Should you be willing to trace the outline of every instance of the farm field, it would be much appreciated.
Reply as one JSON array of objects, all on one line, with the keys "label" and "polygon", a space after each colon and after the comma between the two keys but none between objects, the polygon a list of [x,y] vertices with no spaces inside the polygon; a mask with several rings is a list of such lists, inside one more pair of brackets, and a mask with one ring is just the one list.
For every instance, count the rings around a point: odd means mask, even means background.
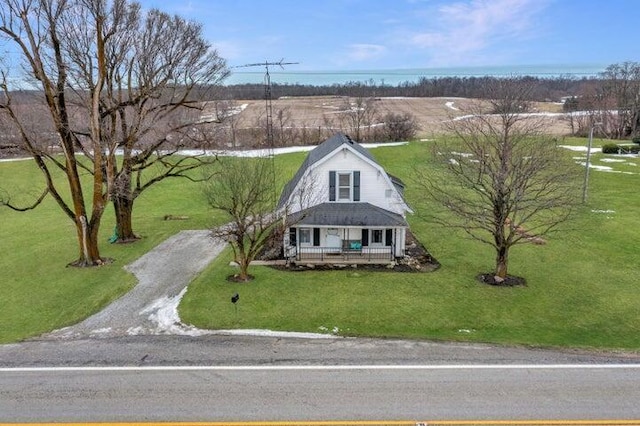
[{"label": "farm field", "polygon": [[[379,115],[383,116],[388,112],[400,114],[408,113],[414,116],[419,126],[419,137],[426,138],[433,137],[443,132],[442,122],[452,118],[465,115],[471,104],[478,101],[465,98],[448,97],[421,98],[417,97],[380,97],[375,99],[374,105]],[[288,126],[296,128],[307,127],[312,133],[314,129],[327,127],[327,122],[338,120],[348,98],[339,96],[311,96],[307,97],[284,97],[273,100],[273,110],[276,117],[278,111],[285,111],[289,116]],[[235,100],[237,116],[236,127],[241,128],[255,127],[257,122],[264,118],[265,110],[264,100]],[[538,102],[533,104],[531,112],[536,113],[549,114],[546,121],[546,132],[555,135],[568,134],[569,125],[556,114],[562,113],[562,105],[551,102]],[[212,107],[203,114],[205,116],[212,114]]]},{"label": "farm field", "polygon": [[[640,210],[637,192],[639,159],[598,154],[591,157],[600,168],[591,171],[588,201],[560,233],[548,237],[546,246],[516,246],[510,256],[510,273],[527,278],[527,287],[499,288],[478,284],[475,275],[492,270],[493,250],[461,235],[425,222],[416,215],[408,218],[414,233],[443,266],[433,273],[396,273],[349,269],[334,271],[287,272],[260,266],[251,267],[256,280],[245,284],[228,283],[225,278],[234,271],[229,250],[210,265],[190,286],[179,308],[182,320],[202,328],[221,329],[247,328],[330,333],[341,335],[489,342],[505,344],[638,350],[640,346],[640,298],[636,281],[640,269],[634,259],[640,242],[637,220]],[[135,279],[121,268],[181,229],[200,229],[224,222],[209,213],[198,185],[172,179],[142,195],[135,210],[134,226],[144,239],[131,245],[110,245],[106,242],[113,228],[112,211],[107,211],[102,229],[103,255],[116,259],[113,263],[90,271],[64,267],[76,254],[73,226],[50,200],[36,210],[22,214],[0,208],[0,302],[0,342],[13,342],[74,323],[105,306],[135,285]],[[409,204],[422,196],[411,186],[411,171],[414,163],[428,154],[429,142],[414,142],[405,146],[373,149],[374,156],[391,173],[406,181]],[[30,161],[0,163],[0,187],[26,200],[36,195],[40,177]],[[283,183],[294,173],[306,154],[296,153],[276,157]],[[241,295],[237,315],[229,299],[236,291]],[[164,221],[167,214],[189,216],[188,220]],[[583,139],[565,139],[564,145],[585,145]],[[584,153],[566,150],[566,154],[584,162]]]}]

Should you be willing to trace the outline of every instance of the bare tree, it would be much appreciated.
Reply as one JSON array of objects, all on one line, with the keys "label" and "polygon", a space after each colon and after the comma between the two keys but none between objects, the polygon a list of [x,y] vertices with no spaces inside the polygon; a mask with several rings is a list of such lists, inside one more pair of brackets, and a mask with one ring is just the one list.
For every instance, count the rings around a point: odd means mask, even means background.
[{"label": "bare tree", "polygon": [[[168,177],[193,178],[189,171],[208,161],[197,155],[172,155],[182,148],[207,148],[211,142],[208,123],[200,117],[204,102],[211,97],[211,90],[227,74],[224,62],[203,38],[200,25],[152,9],[142,16],[140,4],[126,0],[7,0],[2,10],[1,32],[17,46],[28,75],[33,75],[52,119],[51,129],[58,135],[65,161],[60,163],[57,158],[38,147],[32,131],[33,125],[20,116],[5,78],[4,109],[12,119],[26,149],[35,159],[44,174],[48,192],[53,195],[66,213],[76,222],[82,251],[78,264],[101,264],[97,242],[97,235],[102,214],[108,201],[114,201],[118,238],[124,241],[136,239],[131,222],[134,200],[146,189]],[[51,176],[50,167],[61,169],[67,174],[74,206],[67,206]],[[90,195],[92,201],[91,216],[87,218],[86,194],[80,183],[80,169],[93,177]],[[81,152],[90,164],[75,158]]]},{"label": "bare tree", "polygon": [[[13,43],[27,75],[31,76],[38,89],[51,119],[50,131],[56,135],[63,157],[54,156],[42,149],[30,129],[31,123],[25,121],[19,114],[11,95],[7,73],[3,72],[1,85],[4,95],[0,107],[9,119],[15,132],[19,135],[25,150],[32,156],[43,175],[45,186],[42,195],[30,206],[21,209],[35,208],[50,193],[67,217],[71,219],[75,225],[79,248],[79,257],[73,264],[80,266],[91,266],[103,263],[98,246],[98,233],[102,216],[108,200],[109,191],[107,174],[115,160],[115,156],[106,153],[102,144],[99,121],[100,114],[99,97],[107,77],[103,72],[103,68],[98,67],[90,93],[91,102],[87,122],[89,130],[83,142],[72,129],[67,88],[70,82],[68,58],[64,46],[65,29],[90,26],[94,30],[85,36],[94,44],[99,59],[103,61],[105,54],[105,42],[114,35],[104,28],[104,14],[97,14],[84,23],[76,12],[86,4],[80,1],[34,0],[5,0],[0,11],[0,33],[2,38]],[[92,154],[92,162],[90,166],[78,159],[75,149],[83,143]],[[54,179],[54,169],[60,169],[66,177],[66,187],[69,197],[65,194],[64,184]],[[85,189],[82,184],[81,173],[86,170],[92,174],[92,184]],[[14,208],[20,208],[5,200],[4,204]]]},{"label": "bare tree", "polygon": [[531,84],[515,78],[495,82],[486,88],[490,110],[500,112],[496,114],[486,114],[487,109],[474,108],[466,118],[449,121],[449,129],[455,137],[449,142],[435,143],[432,159],[433,165],[421,164],[416,170],[416,184],[433,200],[445,208],[444,213],[431,215],[432,219],[446,226],[462,229],[474,239],[492,246],[496,252],[494,276],[498,282],[507,278],[509,251],[515,244],[543,242],[541,238],[567,219],[578,200],[578,173],[574,166],[559,150],[551,139],[543,135],[543,121],[526,115]]},{"label": "bare tree", "polygon": [[[90,39],[80,36],[92,32],[67,29],[65,43],[69,64],[71,88],[92,88],[97,72],[108,76],[98,97],[100,115],[94,126],[99,127],[103,145],[109,151],[123,155],[121,161],[111,163],[110,195],[116,215],[116,240],[126,242],[136,239],[132,223],[134,201],[143,191],[169,177],[178,177],[195,180],[190,171],[214,159],[203,155],[193,154],[176,155],[180,149],[189,148],[202,150],[213,147],[211,119],[202,118],[202,112],[214,89],[227,74],[224,62],[205,40],[200,25],[153,9],[141,17],[139,4],[125,0],[113,0],[110,13],[105,13],[103,0],[85,0],[90,6],[77,12],[85,14],[83,21],[103,19],[103,26],[114,35],[104,41],[104,57],[100,58]],[[82,118],[91,107],[93,100],[82,91],[77,91],[79,114]],[[93,153],[85,152],[91,159]]]},{"label": "bare tree", "polygon": [[599,119],[608,135],[613,138],[619,139],[638,135],[640,131],[640,63],[632,62],[609,65],[601,75],[602,83],[600,95],[602,115]]},{"label": "bare tree", "polygon": [[241,281],[249,281],[251,277],[248,272],[250,262],[255,259],[263,247],[271,228],[277,220],[274,214],[274,208],[273,165],[271,159],[261,158],[246,160],[225,157],[221,159],[214,175],[204,185],[204,194],[211,208],[225,213],[230,220],[228,224],[213,230],[214,236],[227,241],[233,249],[235,262],[239,265],[239,273],[237,279]]},{"label": "bare tree", "polygon": [[377,111],[374,98],[357,97],[352,100],[346,97],[343,106],[343,110],[340,116],[344,130],[352,136],[355,141],[362,141],[369,136]]}]

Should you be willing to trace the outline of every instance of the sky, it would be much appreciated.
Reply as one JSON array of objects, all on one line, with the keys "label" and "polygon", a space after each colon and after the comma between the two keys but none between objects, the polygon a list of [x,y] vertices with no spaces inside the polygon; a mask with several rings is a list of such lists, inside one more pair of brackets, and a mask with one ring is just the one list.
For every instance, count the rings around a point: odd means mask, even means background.
[{"label": "sky", "polygon": [[288,70],[353,70],[532,65],[605,65],[627,61],[639,61],[640,17],[640,1],[632,0],[140,0],[145,8],[154,7],[201,23],[206,37],[231,66],[268,61],[299,62]]},{"label": "sky", "polygon": [[640,37],[640,1],[636,0],[219,0],[142,0],[143,7],[155,7],[202,23],[207,38],[231,66],[268,61],[300,62],[289,70],[347,70],[529,65],[606,65],[619,62],[640,60],[640,53],[637,41]]}]

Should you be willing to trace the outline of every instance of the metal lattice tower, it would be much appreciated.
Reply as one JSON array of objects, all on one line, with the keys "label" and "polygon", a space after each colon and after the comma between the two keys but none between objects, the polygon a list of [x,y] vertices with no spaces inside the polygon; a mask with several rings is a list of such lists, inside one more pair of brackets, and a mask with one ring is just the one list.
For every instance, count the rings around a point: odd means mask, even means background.
[{"label": "metal lattice tower", "polygon": [[269,66],[279,66],[284,69],[284,65],[298,64],[298,62],[284,62],[284,58],[277,62],[271,62],[267,61],[260,63],[247,64],[234,67],[235,68],[240,68],[264,66],[265,68],[265,74],[263,83],[264,85],[264,92],[266,115],[266,143],[271,155],[274,153],[272,151],[274,146],[273,129],[272,99],[271,82],[271,77],[269,71]]},{"label": "metal lattice tower", "polygon": [[280,66],[283,70],[285,65],[299,64],[296,62],[284,62],[284,58],[277,62],[271,62],[267,61],[260,63],[247,64],[234,67],[235,68],[242,68],[264,66],[265,68],[265,74],[263,82],[264,86],[265,111],[266,115],[266,142],[268,155],[272,160],[272,167],[274,195],[274,202],[277,198],[275,180],[274,151],[273,119],[272,102],[271,79],[269,71],[269,66]]}]

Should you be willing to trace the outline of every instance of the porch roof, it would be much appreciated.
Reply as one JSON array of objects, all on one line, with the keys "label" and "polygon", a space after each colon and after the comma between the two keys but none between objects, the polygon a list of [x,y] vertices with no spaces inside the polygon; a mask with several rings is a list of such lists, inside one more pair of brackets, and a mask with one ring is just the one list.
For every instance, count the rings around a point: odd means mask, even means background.
[{"label": "porch roof", "polygon": [[288,220],[289,226],[303,225],[312,226],[341,226],[364,227],[407,227],[408,225],[405,219],[400,215],[365,202],[357,203],[345,203],[334,202],[330,203],[323,203],[290,215]]}]

